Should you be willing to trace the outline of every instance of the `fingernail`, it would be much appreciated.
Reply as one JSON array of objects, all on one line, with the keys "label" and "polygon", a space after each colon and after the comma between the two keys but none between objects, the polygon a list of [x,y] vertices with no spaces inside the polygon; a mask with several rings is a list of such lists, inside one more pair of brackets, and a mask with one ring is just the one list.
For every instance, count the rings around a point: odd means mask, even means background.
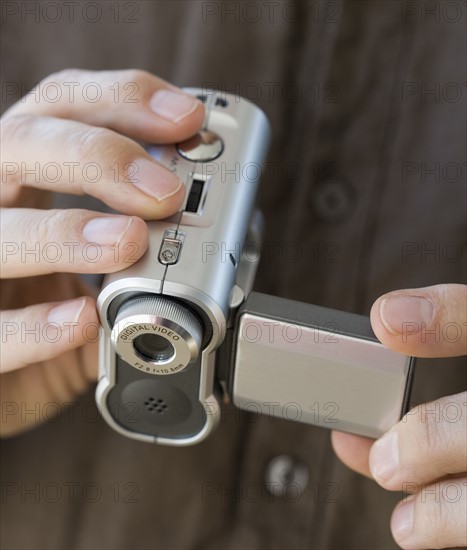
[{"label": "fingernail", "polygon": [[380,316],[383,323],[387,330],[394,335],[398,334],[402,334],[404,326],[409,322],[420,329],[423,322],[427,327],[432,323],[434,307],[431,301],[425,298],[416,296],[404,296],[398,295],[384,299],[381,303],[380,308]]},{"label": "fingernail", "polygon": [[399,463],[398,433],[395,431],[387,434],[373,444],[370,454],[369,463],[372,474],[378,480],[386,481],[390,479],[397,470]]},{"label": "fingernail", "polygon": [[168,170],[158,165],[152,161],[144,158],[135,161],[137,168],[136,177],[131,181],[134,185],[148,195],[160,201],[164,200],[175,194],[180,190],[182,183],[180,179]]},{"label": "fingernail", "polygon": [[72,300],[59,305],[54,308],[49,312],[48,317],[48,323],[54,323],[59,325],[63,325],[66,323],[77,323],[81,314],[86,302],[86,298],[81,298],[77,300]]},{"label": "fingernail", "polygon": [[166,90],[158,90],[152,97],[150,101],[150,107],[156,114],[176,124],[180,122],[196,110],[199,102],[195,97],[187,94]]},{"label": "fingernail", "polygon": [[121,216],[109,216],[107,217],[103,217],[95,218],[87,222],[82,231],[82,234],[85,239],[90,242],[102,245],[111,245],[120,242],[126,232],[133,221],[133,217]]},{"label": "fingernail", "polygon": [[413,530],[414,512],[415,501],[414,497],[408,497],[405,501],[398,505],[394,511],[391,521],[391,527],[393,535],[396,541],[401,541],[410,536]]}]

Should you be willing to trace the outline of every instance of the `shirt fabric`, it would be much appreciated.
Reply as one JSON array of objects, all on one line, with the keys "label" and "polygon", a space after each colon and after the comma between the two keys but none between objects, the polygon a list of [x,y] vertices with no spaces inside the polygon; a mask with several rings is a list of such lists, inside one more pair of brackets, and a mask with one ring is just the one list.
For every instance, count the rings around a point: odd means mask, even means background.
[{"label": "shirt fabric", "polygon": [[[2,86],[18,84],[16,92],[2,97],[3,110],[49,73],[69,67],[97,70],[143,68],[180,86],[210,86],[245,96],[263,108],[272,125],[272,143],[257,202],[266,218],[265,248],[255,287],[259,291],[367,315],[374,300],[385,291],[465,280],[464,210],[465,206],[465,9],[460,1],[448,3],[462,11],[443,11],[442,4],[392,1],[269,2],[161,1],[101,2],[99,18],[89,2],[81,3],[54,22],[53,5],[48,14],[42,10],[47,3],[19,2],[20,12],[2,17]],[[19,437],[2,442],[1,473],[3,488],[14,483],[20,492],[9,497],[3,491],[1,545],[5,549],[299,549],[395,549],[389,528],[390,513],[402,494],[388,492],[343,466],[331,451],[329,431],[280,419],[250,416],[227,406],[219,429],[203,443],[186,449],[155,446],[129,440],[113,432],[92,409],[92,391],[61,417]],[[411,401],[420,403],[465,390],[465,370],[460,359],[419,360]],[[267,482],[280,477],[274,467],[277,456],[293,462],[289,475],[306,476],[300,494],[291,492],[270,493]],[[39,4],[39,12],[23,13],[23,5]],[[438,14],[427,11],[428,4],[437,5]]]}]

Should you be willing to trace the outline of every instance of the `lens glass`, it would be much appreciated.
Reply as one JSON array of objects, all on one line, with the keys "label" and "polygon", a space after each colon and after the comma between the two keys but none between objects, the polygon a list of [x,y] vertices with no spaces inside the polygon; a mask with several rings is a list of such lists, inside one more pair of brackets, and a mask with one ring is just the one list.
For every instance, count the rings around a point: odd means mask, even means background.
[{"label": "lens glass", "polygon": [[175,350],[172,344],[164,337],[151,333],[146,333],[136,337],[133,342],[134,349],[140,357],[146,361],[160,363],[165,362],[171,359],[175,353]]}]

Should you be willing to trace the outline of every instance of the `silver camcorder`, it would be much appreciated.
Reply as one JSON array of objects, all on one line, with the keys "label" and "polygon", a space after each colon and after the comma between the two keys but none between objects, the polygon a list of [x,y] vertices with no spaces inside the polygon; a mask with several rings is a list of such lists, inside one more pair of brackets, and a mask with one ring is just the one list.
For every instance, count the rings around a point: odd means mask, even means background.
[{"label": "silver camcorder", "polygon": [[182,210],[167,220],[148,222],[150,242],[146,255],[129,269],[107,276],[97,303],[104,335],[100,341],[99,380],[96,392],[97,405],[107,423],[121,434],[143,441],[174,445],[193,445],[205,439],[220,421],[221,403],[230,399],[238,408],[376,438],[389,429],[407,410],[414,360],[390,350],[377,341],[366,317],[251,292],[259,259],[251,250],[261,250],[261,216],[254,208],[259,175],[267,152],[270,130],[264,113],[250,102],[232,95],[196,89],[185,90],[205,102],[206,114],[203,130],[185,142],[165,147],[148,146],[149,153],[186,183],[186,198]]}]

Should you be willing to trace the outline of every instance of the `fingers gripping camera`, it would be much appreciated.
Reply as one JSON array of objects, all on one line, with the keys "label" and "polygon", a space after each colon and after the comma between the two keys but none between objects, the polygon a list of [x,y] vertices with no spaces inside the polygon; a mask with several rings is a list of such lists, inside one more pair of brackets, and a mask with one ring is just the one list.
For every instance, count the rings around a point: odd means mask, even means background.
[{"label": "fingers gripping camera", "polygon": [[[254,208],[260,168],[267,152],[270,129],[265,115],[253,104],[237,96],[187,89],[206,103],[206,115],[203,130],[183,143],[165,147],[148,146],[151,155],[179,176],[186,186],[186,199],[182,209],[168,220],[149,222],[150,246],[141,260],[124,271],[107,276],[97,303],[104,335],[100,342],[99,381],[95,396],[101,413],[110,426],[122,434],[143,441],[174,445],[191,445],[206,438],[220,420],[222,393],[229,393],[237,407],[266,414],[281,415],[285,406],[293,402],[300,414],[293,419],[377,438],[401,417],[408,401],[413,360],[384,348],[374,336],[367,318],[251,292],[258,260],[242,253],[246,243],[260,249],[262,218]],[[330,418],[328,404],[335,404]]]}]

